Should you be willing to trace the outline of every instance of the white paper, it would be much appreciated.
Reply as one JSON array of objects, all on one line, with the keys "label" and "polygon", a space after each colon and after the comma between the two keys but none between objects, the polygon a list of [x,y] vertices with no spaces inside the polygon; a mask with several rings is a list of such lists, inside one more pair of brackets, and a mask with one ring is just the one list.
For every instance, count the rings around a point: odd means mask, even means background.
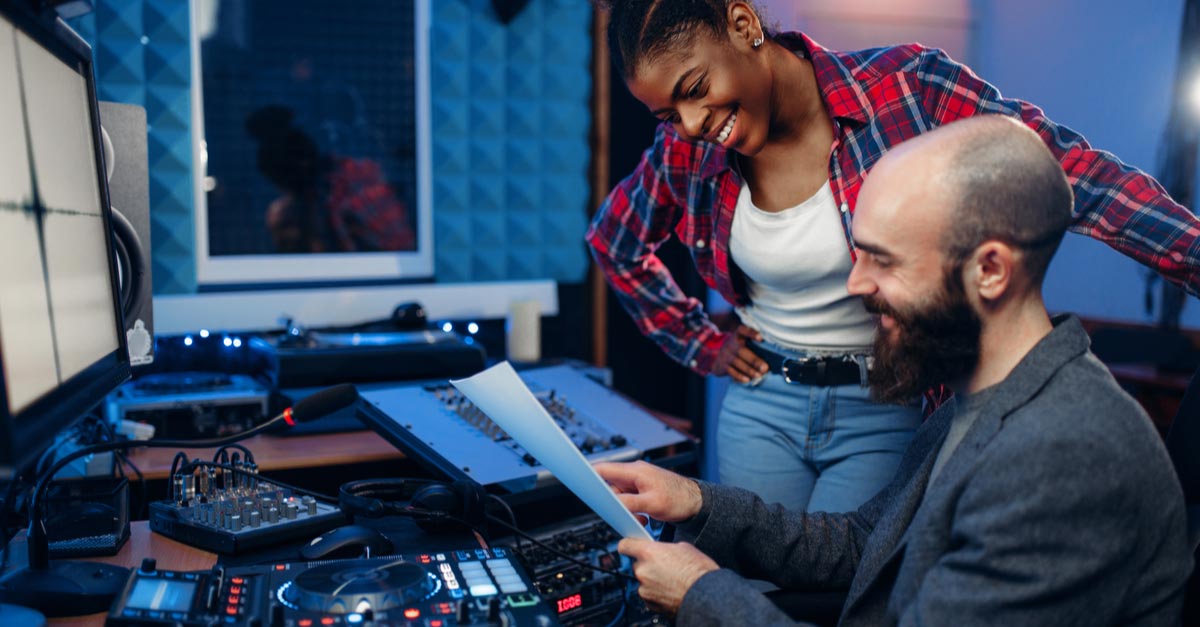
[{"label": "white paper", "polygon": [[450,381],[494,422],[531,454],[598,515],[624,537],[652,538],[648,532],[624,506],[569,438],[558,426],[507,361],[502,362],[469,378]]}]

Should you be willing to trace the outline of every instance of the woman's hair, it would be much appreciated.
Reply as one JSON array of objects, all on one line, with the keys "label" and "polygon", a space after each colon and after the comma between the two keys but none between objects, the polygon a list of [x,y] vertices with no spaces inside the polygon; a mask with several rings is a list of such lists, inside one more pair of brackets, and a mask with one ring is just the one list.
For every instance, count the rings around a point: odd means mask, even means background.
[{"label": "woman's hair", "polygon": [[607,7],[610,13],[607,35],[612,64],[624,79],[631,77],[641,61],[671,50],[685,50],[700,29],[706,29],[712,36],[722,36],[727,29],[726,9],[731,0],[598,0],[599,4]]}]

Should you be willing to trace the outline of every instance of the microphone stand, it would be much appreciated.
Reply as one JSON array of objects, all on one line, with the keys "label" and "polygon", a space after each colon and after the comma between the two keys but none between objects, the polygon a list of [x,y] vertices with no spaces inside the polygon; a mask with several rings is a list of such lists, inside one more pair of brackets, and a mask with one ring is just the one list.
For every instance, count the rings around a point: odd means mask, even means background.
[{"label": "microphone stand", "polygon": [[28,566],[12,571],[0,578],[0,601],[37,609],[48,617],[75,616],[106,611],[125,585],[130,569],[102,563],[61,560],[50,563],[48,542],[42,510],[45,493],[57,472],[75,460],[86,455],[138,447],[157,448],[214,448],[229,445],[265,432],[282,422],[290,426],[316,418],[346,407],[358,398],[357,391],[349,383],[326,389],[298,402],[296,406],[249,430],[227,437],[202,440],[159,440],[106,442],[77,449],[59,460],[38,480],[30,500],[27,540]]}]

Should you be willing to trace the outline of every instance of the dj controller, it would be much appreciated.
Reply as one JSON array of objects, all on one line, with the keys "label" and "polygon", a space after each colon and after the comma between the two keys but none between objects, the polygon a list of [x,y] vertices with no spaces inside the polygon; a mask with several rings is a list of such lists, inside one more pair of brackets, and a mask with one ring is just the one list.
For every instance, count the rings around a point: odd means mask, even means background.
[{"label": "dj controller", "polygon": [[382,626],[427,627],[475,626],[546,627],[560,625],[555,611],[543,600],[516,559],[503,547],[377,558],[300,563],[284,563],[186,572],[158,570],[151,559],[131,574],[123,592],[109,612],[106,624],[130,627],[154,625],[276,627]]}]

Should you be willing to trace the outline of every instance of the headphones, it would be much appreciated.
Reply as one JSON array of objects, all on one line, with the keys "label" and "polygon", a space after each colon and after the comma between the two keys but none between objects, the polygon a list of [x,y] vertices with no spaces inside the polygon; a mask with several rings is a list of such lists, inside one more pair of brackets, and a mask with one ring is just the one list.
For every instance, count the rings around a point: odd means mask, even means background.
[{"label": "headphones", "polygon": [[482,527],[485,521],[485,488],[476,482],[459,480],[452,483],[422,479],[398,478],[394,479],[372,479],[349,482],[339,487],[339,503],[344,513],[352,519],[356,515],[372,518],[394,515],[412,518],[420,528],[429,533],[439,533]]}]

